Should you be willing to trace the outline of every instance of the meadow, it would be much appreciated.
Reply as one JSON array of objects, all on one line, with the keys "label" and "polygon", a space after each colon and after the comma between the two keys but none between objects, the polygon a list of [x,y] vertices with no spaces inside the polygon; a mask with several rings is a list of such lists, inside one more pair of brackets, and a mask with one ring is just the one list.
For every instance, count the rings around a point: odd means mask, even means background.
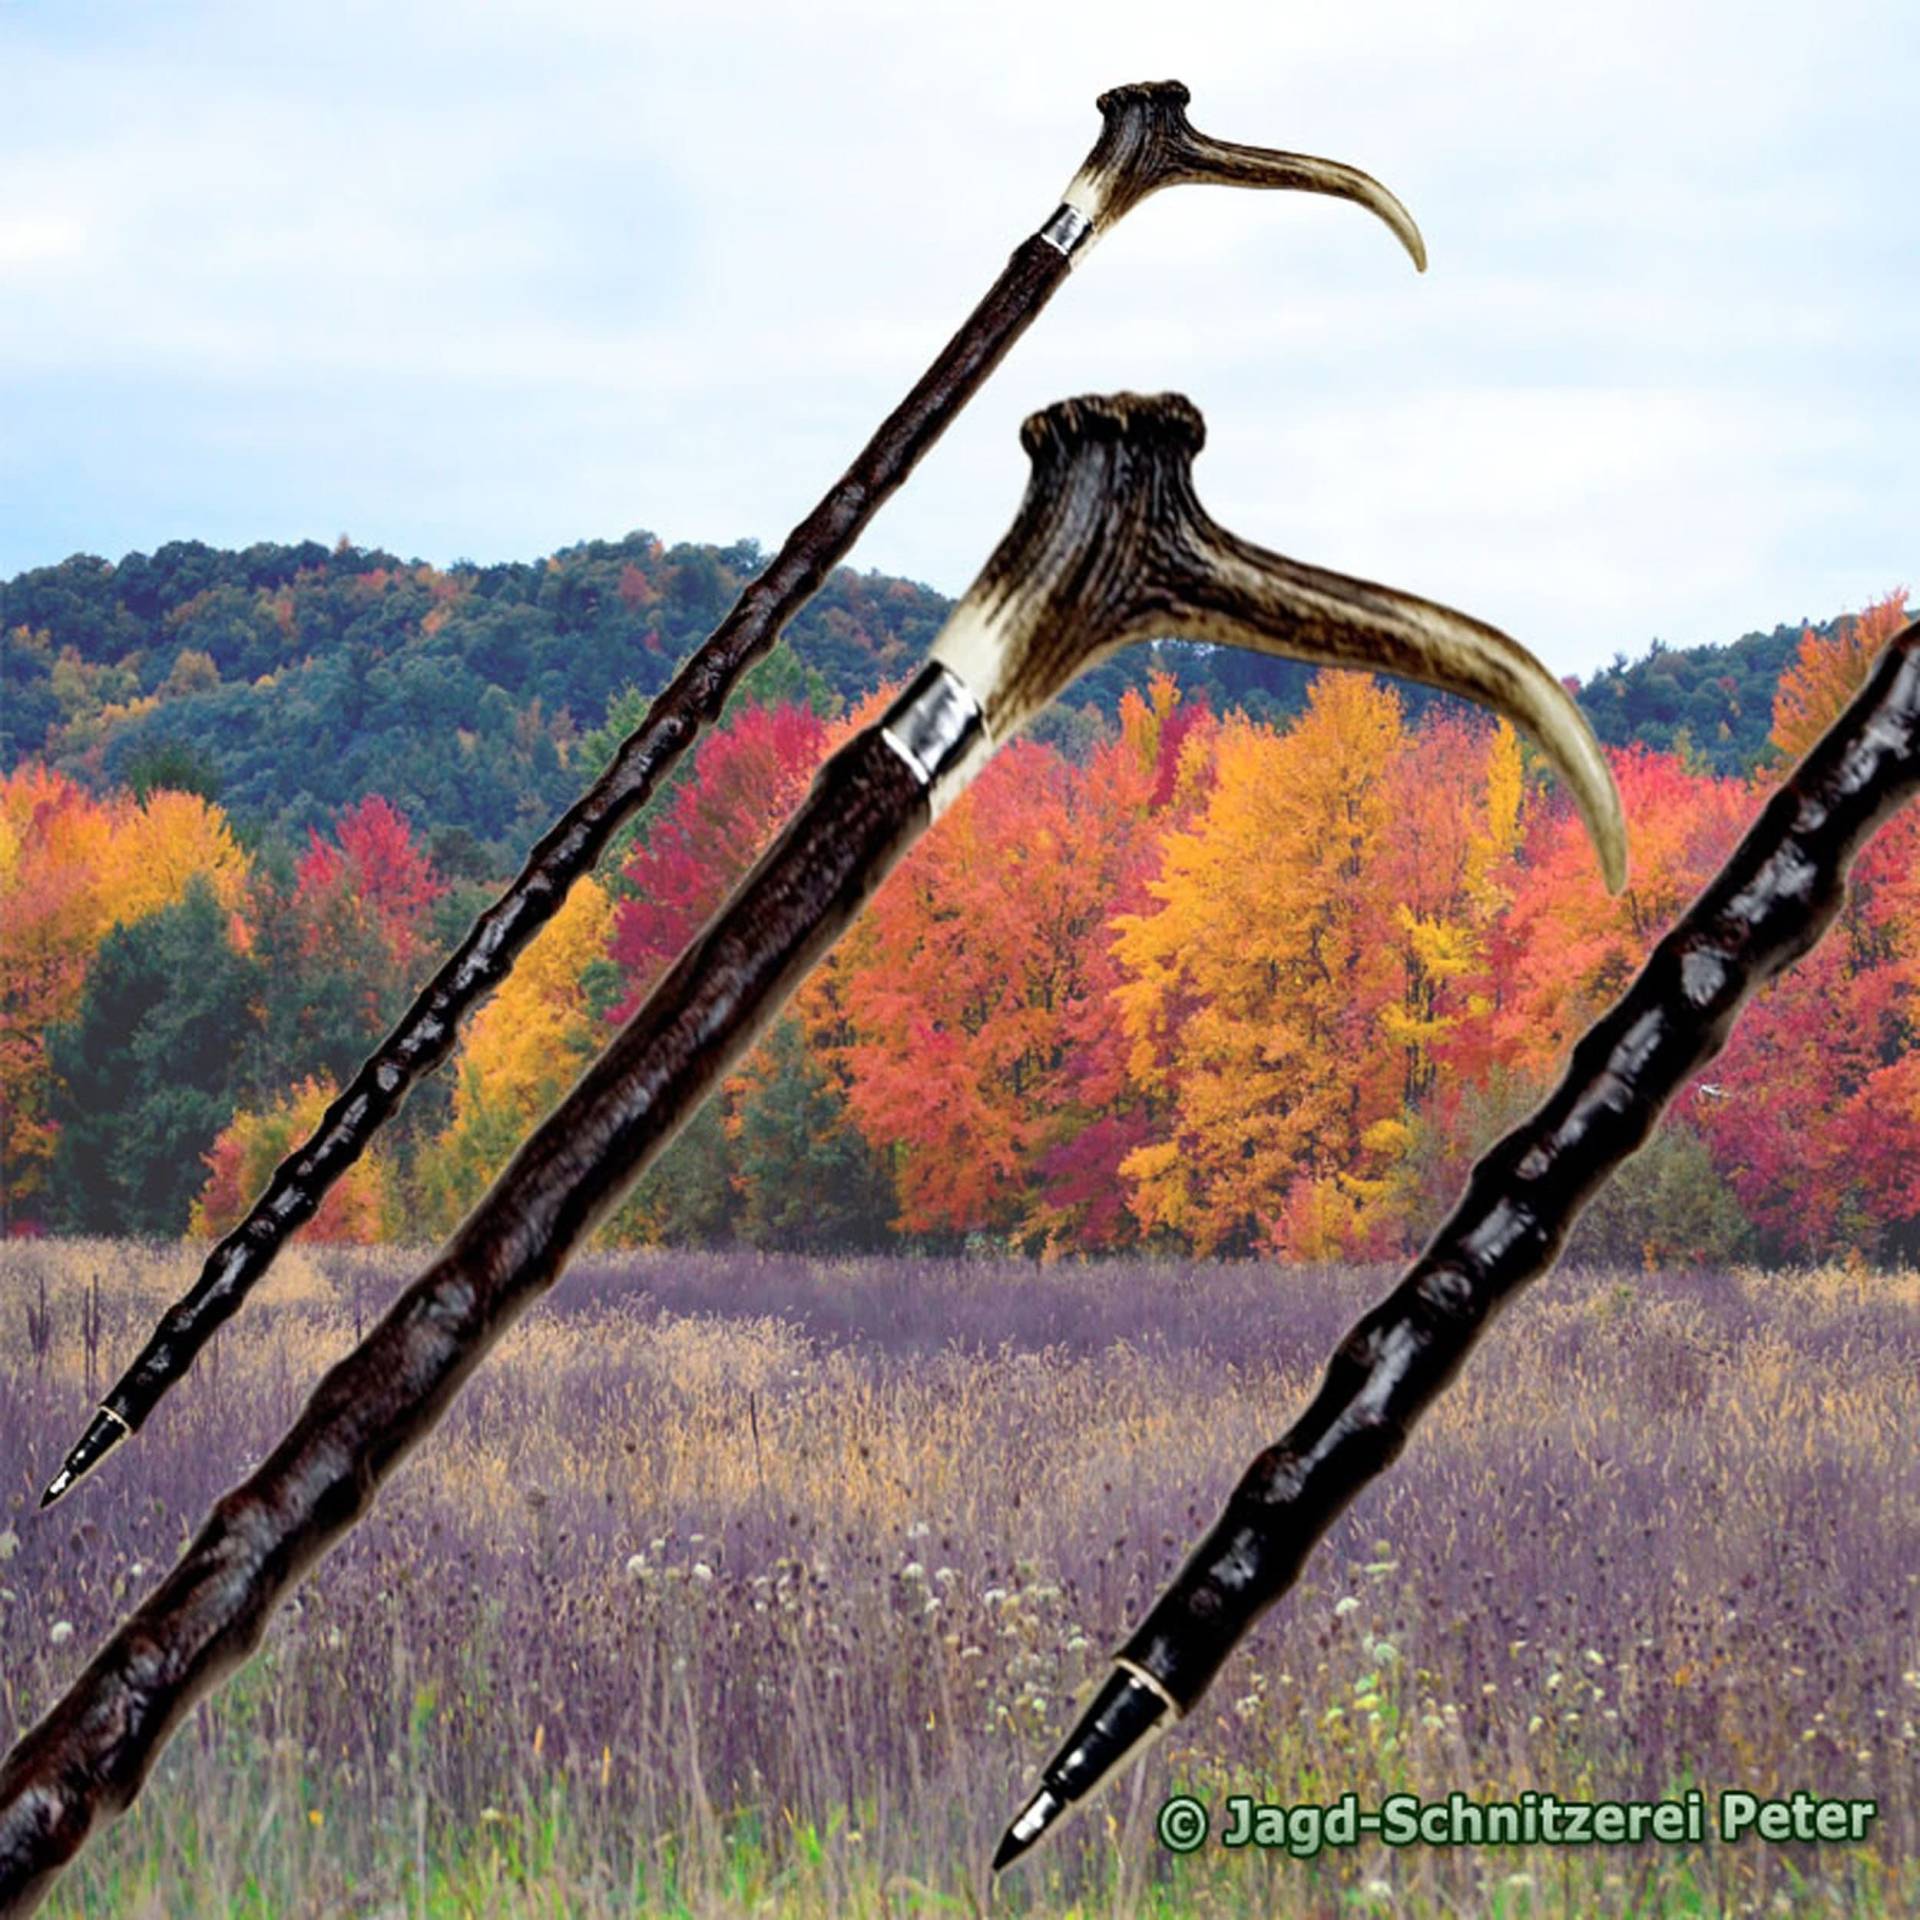
[{"label": "meadow", "polygon": [[[1006,1820],[1120,1639],[1257,1450],[1292,1418],[1337,1335],[1390,1276],[1352,1269],[625,1254],[583,1260],[492,1361],[372,1513],[275,1621],[261,1656],[184,1726],[133,1811],[97,1837],[42,1911],[151,1920],[679,1915],[1441,1915],[1914,1914],[1920,1904],[1920,1276],[1862,1271],[1555,1274],[1508,1314],[1389,1476],[1342,1521],[1191,1718],[1059,1840],[991,1888],[985,1864]],[[138,1441],[44,1518],[36,1491],[162,1305],[198,1271],[195,1244],[0,1243],[0,1741],[38,1715],[421,1259],[401,1250],[297,1247]],[[1874,1796],[1880,1811],[1864,1843],[1340,1850],[1316,1858],[1160,1847],[1152,1815],[1168,1792],[1378,1803],[1391,1793],[1651,1799],[1693,1787]]]}]

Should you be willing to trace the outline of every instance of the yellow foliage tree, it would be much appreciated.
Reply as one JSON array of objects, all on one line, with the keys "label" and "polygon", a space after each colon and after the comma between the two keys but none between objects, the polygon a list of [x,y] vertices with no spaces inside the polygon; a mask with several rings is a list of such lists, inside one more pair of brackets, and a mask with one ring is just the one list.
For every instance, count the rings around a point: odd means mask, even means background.
[{"label": "yellow foliage tree", "polygon": [[1135,1081],[1159,1099],[1156,1136],[1121,1163],[1141,1226],[1179,1232],[1202,1253],[1272,1244],[1307,1258],[1364,1235],[1369,1126],[1399,1113],[1392,1062],[1375,1042],[1383,1003],[1400,988],[1395,953],[1371,934],[1367,879],[1386,825],[1392,767],[1407,746],[1400,705],[1394,693],[1366,676],[1332,672],[1315,678],[1306,712],[1284,733],[1240,718],[1224,722],[1213,739],[1213,790],[1191,826],[1162,840],[1156,912],[1118,917],[1116,951],[1126,977],[1117,990]]},{"label": "yellow foliage tree", "polygon": [[41,1188],[54,1137],[44,1118],[47,1083],[45,1031],[77,1014],[93,952],[112,927],[133,923],[180,901],[195,876],[204,874],[232,915],[236,946],[245,940],[238,912],[249,865],[219,809],[196,795],[157,789],[143,805],[124,794],[100,800],[62,774],[28,760],[0,777],[0,1162],[0,1215]]},{"label": "yellow foliage tree", "polygon": [[1470,840],[1467,886],[1482,914],[1490,919],[1510,898],[1500,878],[1502,869],[1517,856],[1524,838],[1523,814],[1526,789],[1524,754],[1516,729],[1502,717],[1494,727],[1484,763],[1485,788],[1483,821]]},{"label": "yellow foliage tree", "polygon": [[423,1218],[413,1225],[436,1232],[449,1230],[475,1202],[537,1120],[559,1100],[597,1050],[602,1037],[587,971],[605,957],[613,918],[612,902],[597,880],[578,880],[557,914],[518,961],[512,973],[472,1021],[460,1051],[451,1126],[423,1153],[416,1175]]},{"label": "yellow foliage tree", "polygon": [[124,799],[115,807],[101,875],[104,933],[110,926],[133,923],[181,900],[194,876],[205,875],[221,905],[233,913],[240,905],[249,868],[248,857],[235,841],[221,808],[194,793],[157,788],[141,804]]}]

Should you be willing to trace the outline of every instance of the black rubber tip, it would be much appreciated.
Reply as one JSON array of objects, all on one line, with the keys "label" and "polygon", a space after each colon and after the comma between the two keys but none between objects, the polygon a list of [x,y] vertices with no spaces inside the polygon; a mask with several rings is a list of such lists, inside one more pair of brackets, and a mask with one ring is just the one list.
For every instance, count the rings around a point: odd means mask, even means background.
[{"label": "black rubber tip", "polygon": [[1166,1697],[1125,1667],[1115,1669],[1044,1772],[1040,1786],[1003,1837],[992,1862],[996,1873],[1022,1856],[1076,1806],[1087,1800],[1143,1751],[1170,1711]]},{"label": "black rubber tip", "polygon": [[1034,1795],[1003,1836],[993,1858],[991,1871],[998,1873],[1025,1854],[1067,1810],[1070,1803],[1043,1786]]},{"label": "black rubber tip", "polygon": [[103,1410],[96,1414],[80,1440],[69,1454],[63,1466],[42,1493],[40,1505],[43,1510],[59,1500],[129,1433],[129,1428],[124,1421]]}]

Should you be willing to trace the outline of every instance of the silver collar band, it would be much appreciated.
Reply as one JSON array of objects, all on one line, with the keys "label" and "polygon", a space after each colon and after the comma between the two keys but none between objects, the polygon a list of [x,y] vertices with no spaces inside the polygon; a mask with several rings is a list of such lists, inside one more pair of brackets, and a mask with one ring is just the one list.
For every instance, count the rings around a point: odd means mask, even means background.
[{"label": "silver collar band", "polygon": [[932,814],[937,817],[990,749],[980,703],[959,676],[939,661],[929,662],[881,721],[882,738],[913,771],[927,793]]},{"label": "silver collar band", "polygon": [[1063,203],[1040,229],[1038,237],[1053,246],[1071,261],[1091,240],[1095,226],[1091,218],[1071,203]]}]

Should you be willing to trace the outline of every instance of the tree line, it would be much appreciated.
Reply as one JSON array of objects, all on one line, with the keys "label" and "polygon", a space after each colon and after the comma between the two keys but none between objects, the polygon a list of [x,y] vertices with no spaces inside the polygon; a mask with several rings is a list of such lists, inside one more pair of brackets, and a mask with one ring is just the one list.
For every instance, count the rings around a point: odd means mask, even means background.
[{"label": "tree line", "polygon": [[[1309,676],[1295,712],[1222,707],[1152,664],[1103,726],[1010,744],[907,862],[745,1065],[627,1200],[605,1233],[612,1242],[952,1248],[983,1240],[1051,1255],[1143,1248],[1300,1261],[1402,1255],[1451,1202],[1476,1151],[1546,1090],[1573,1037],[1610,1002],[1754,816],[1777,772],[1720,773],[1687,746],[1611,750],[1631,829],[1632,885],[1607,896],[1576,819],[1511,729],[1354,673]],[[292,846],[241,836],[221,804],[183,786],[95,788],[34,757],[0,781],[0,1202],[14,1231],[223,1232],[493,891],[387,795],[352,798]],[[1834,933],[1749,1012],[1730,1050],[1590,1213],[1575,1254],[1636,1262],[1920,1253],[1920,817],[1908,814],[1874,844]],[[432,1239],[447,1231],[705,919],[802,795],[817,762],[889,697],[886,676],[850,704],[785,692],[741,706],[593,880],[584,881],[469,1030],[451,1070],[425,1086],[307,1230],[323,1237]],[[1895,594],[1855,619],[1804,631],[1768,703],[1770,761],[1784,765],[1819,733],[1903,617]],[[647,697],[634,682],[576,744],[582,761],[603,759]]]},{"label": "tree line", "polygon": [[[584,542],[530,563],[428,565],[350,543],[260,544],[234,552],[182,540],[117,562],[80,554],[0,583],[0,769],[31,757],[95,791],[181,789],[219,800],[242,844],[300,843],[366,794],[377,792],[419,824],[439,871],[457,877],[510,870],[591,769],[584,741],[628,688],[643,707],[765,562],[757,544],[667,546],[639,530],[617,540]],[[1746,774],[1767,757],[1772,691],[1801,631],[1784,627],[1722,647],[1653,650],[1595,676],[1578,694],[1603,742],[1667,748],[1722,774]],[[763,705],[797,700],[829,712],[861,700],[919,660],[950,604],[925,586],[842,567],[796,620],[785,644],[757,667],[747,693]],[[1150,672],[1171,674],[1185,701],[1277,723],[1304,709],[1307,670],[1242,652],[1171,643],[1106,662],[1046,715],[1036,737],[1079,758],[1112,727],[1123,692],[1143,692]],[[1439,696],[1408,694],[1409,717],[1420,720]]]}]

